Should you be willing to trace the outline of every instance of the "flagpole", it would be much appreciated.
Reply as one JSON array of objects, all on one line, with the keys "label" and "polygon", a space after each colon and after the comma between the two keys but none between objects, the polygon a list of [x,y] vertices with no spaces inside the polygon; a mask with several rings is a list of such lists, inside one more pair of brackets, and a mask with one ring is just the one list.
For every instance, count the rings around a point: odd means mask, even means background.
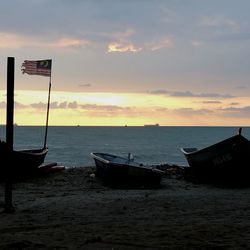
[{"label": "flagpole", "polygon": [[[46,122],[45,135],[44,144],[44,148],[46,148],[47,140],[48,124],[49,115],[50,101],[51,85],[51,72],[50,74],[49,87],[48,100],[47,107]],[[51,66],[52,68],[52,65]]]},{"label": "flagpole", "polygon": [[44,150],[46,147],[47,142],[48,122],[49,117],[50,99],[51,86],[52,64],[52,59],[48,59],[46,60],[39,60],[37,61],[25,60],[23,64],[21,69],[23,74],[26,73],[32,75],[38,75],[43,76],[50,77],[49,82],[48,105],[47,103],[47,106],[46,125],[45,131],[44,146]]}]

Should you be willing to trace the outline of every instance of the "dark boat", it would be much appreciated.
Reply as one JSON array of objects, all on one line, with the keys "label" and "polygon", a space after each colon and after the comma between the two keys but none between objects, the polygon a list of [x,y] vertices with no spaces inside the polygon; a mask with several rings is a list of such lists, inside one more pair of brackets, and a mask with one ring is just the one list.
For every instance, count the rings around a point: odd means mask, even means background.
[{"label": "dark boat", "polygon": [[196,148],[183,148],[181,149],[185,156],[188,163],[190,167],[191,173],[198,177],[202,179],[208,180],[227,181],[241,181],[246,180],[250,181],[250,143],[248,139],[241,135],[241,127],[238,134],[205,148],[199,150]]},{"label": "dark boat", "polygon": [[3,140],[0,144],[1,151],[3,154],[1,167],[1,171],[4,175],[8,170],[10,172],[12,176],[16,177],[21,176],[26,176],[32,174],[33,174],[37,171],[39,166],[44,163],[44,160],[48,152],[47,148],[24,150],[14,150],[9,152],[11,153],[8,153],[7,145]]},{"label": "dark boat", "polygon": [[14,162],[19,165],[22,165],[24,169],[28,169],[32,170],[37,168],[42,164],[44,163],[44,160],[47,154],[48,150],[47,148],[43,148],[39,149],[25,150],[15,151],[15,149],[12,153]]},{"label": "dark boat", "polygon": [[134,186],[155,187],[159,187],[164,172],[154,167],[144,165],[133,161],[131,154],[128,154],[128,158],[123,157],[111,154],[103,153],[91,153],[96,165],[96,174],[103,179],[106,184],[117,186]]}]

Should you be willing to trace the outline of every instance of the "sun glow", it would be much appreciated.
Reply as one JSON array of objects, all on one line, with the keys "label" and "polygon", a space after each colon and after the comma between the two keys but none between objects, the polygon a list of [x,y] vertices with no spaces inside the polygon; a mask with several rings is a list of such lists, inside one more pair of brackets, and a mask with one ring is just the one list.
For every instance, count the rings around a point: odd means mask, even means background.
[{"label": "sun glow", "polygon": [[119,96],[113,93],[108,93],[108,95],[103,94],[105,93],[101,93],[89,94],[87,93],[85,97],[84,94],[81,94],[81,96],[79,96],[79,100],[93,104],[106,105],[121,105],[124,103],[125,99],[124,97],[119,95]]},{"label": "sun glow", "polygon": [[[73,126],[77,125],[88,126],[142,126],[145,124],[153,124],[158,123],[162,126],[202,125],[206,126],[225,125],[247,125],[250,121],[247,114],[249,111],[247,98],[239,98],[210,101],[205,98],[185,97],[176,97],[164,95],[155,95],[147,93],[125,93],[69,92],[52,91],[51,96],[50,108],[49,125],[62,125]],[[14,122],[20,125],[45,125],[48,94],[46,91],[23,91],[17,90],[15,93],[15,115]],[[0,118],[0,123],[5,124],[6,101],[3,100],[0,104],[1,113],[4,114]],[[5,96],[5,91],[0,91],[1,96]]]}]

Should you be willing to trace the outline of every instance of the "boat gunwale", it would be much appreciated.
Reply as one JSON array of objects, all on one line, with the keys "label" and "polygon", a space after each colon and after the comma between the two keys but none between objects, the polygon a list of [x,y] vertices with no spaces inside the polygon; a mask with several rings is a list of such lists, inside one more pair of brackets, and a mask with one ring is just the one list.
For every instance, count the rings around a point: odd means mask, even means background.
[{"label": "boat gunwale", "polygon": [[[115,165],[131,167],[138,168],[150,171],[161,174],[164,174],[165,172],[159,169],[155,168],[151,166],[147,166],[134,161],[128,162],[128,161],[126,162],[127,159],[123,157],[110,154],[106,153],[95,153],[97,152],[89,154],[93,157],[93,158],[102,162],[103,163],[111,165]],[[100,156],[99,156],[95,154],[107,155],[111,156],[115,156],[117,158],[124,159],[125,162],[113,162],[105,159]]]},{"label": "boat gunwale", "polygon": [[[236,138],[240,138],[249,142],[249,140],[243,136],[239,134],[235,135],[224,140],[220,141],[216,143],[201,149],[193,148],[189,147],[191,148],[181,148],[181,150],[184,154],[186,156],[198,154],[203,153],[210,150],[212,148],[214,148],[222,144],[224,144]],[[188,149],[198,149],[195,151],[190,152],[186,151]]]},{"label": "boat gunwale", "polygon": [[[91,155],[93,158],[98,160],[106,164],[107,164],[124,165],[136,167],[145,167],[144,165],[140,165],[140,163],[132,161],[129,162],[125,157],[118,156],[106,153],[91,153]],[[124,160],[124,162],[117,162],[108,160],[100,156],[99,156],[95,154],[107,155],[112,157],[115,156],[114,158],[119,158]]]},{"label": "boat gunwale", "polygon": [[33,155],[38,155],[36,156],[41,155],[43,155],[48,153],[48,148],[42,148],[40,149],[35,149],[19,150],[13,150],[13,153],[18,153],[30,155],[32,154]]}]

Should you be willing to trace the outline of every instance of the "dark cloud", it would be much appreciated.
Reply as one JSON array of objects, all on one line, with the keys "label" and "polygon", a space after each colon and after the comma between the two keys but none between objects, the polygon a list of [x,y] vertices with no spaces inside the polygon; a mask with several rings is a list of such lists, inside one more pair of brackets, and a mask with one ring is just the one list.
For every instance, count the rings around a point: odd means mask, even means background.
[{"label": "dark cloud", "polygon": [[78,103],[76,101],[72,102],[65,102],[67,101],[59,103],[58,102],[54,102],[51,104],[51,108],[54,109],[76,109],[78,107]]},{"label": "dark cloud", "polygon": [[198,110],[191,108],[178,108],[180,109],[175,109],[174,112],[175,113],[182,116],[187,116],[200,115],[204,115],[213,113],[214,112],[208,109],[198,109]]},{"label": "dark cloud", "polygon": [[116,111],[131,110],[131,108],[129,107],[122,107],[114,105],[104,105],[88,104],[83,104],[78,106],[80,107],[80,108],[84,110],[98,110],[112,112],[112,111]]},{"label": "dark cloud", "polygon": [[156,110],[154,111],[159,112],[165,112],[169,111],[169,109],[164,107],[159,107],[154,109]]},{"label": "dark cloud", "polygon": [[177,92],[173,92],[169,95],[179,97],[199,97],[216,98],[233,98],[234,96],[227,94],[208,93],[201,93],[199,94],[190,92],[190,91],[181,92],[179,91],[175,91]]},{"label": "dark cloud", "polygon": [[155,95],[159,94],[163,94],[161,95],[168,94],[169,94],[169,91],[161,89],[157,90],[153,90],[148,92],[151,94],[157,94]]},{"label": "dark cloud", "polygon": [[90,116],[95,117],[137,117],[141,114],[139,110],[138,112],[138,109],[134,107],[122,107],[114,105],[105,105],[87,104],[81,104],[83,105],[79,105],[80,110],[83,114],[87,114],[86,113]]},{"label": "dark cloud", "polygon": [[240,104],[237,102],[233,102],[229,104],[232,106],[235,106]]},{"label": "dark cloud", "polygon": [[[78,106],[77,102],[68,102],[64,101],[66,102],[60,102],[62,103],[56,102],[51,102],[50,107],[50,109],[74,109],[78,107]],[[47,109],[47,103],[40,102],[38,103],[34,103],[30,104],[31,107],[37,109]]]},{"label": "dark cloud", "polygon": [[159,89],[161,90],[154,90],[149,92],[149,93],[154,94],[159,94],[164,95],[164,94],[175,97],[190,97],[213,98],[233,98],[234,96],[227,94],[209,93],[193,93],[189,91],[170,91]]},{"label": "dark cloud", "polygon": [[[44,103],[40,102],[38,103],[34,103],[30,104],[31,107],[37,109],[46,109],[47,107],[47,103]],[[53,108],[53,107],[55,103],[56,102],[52,102],[50,105],[51,108]]]},{"label": "dark cloud", "polygon": [[68,104],[68,108],[72,109],[76,109],[78,107],[78,103],[75,101],[73,102],[69,102]]},{"label": "dark cloud", "polygon": [[201,103],[208,104],[220,104],[222,102],[220,101],[204,101]]},{"label": "dark cloud", "polygon": [[68,107],[68,103],[65,101],[66,102],[59,103],[58,106],[59,109],[66,109]]},{"label": "dark cloud", "polygon": [[246,86],[236,86],[235,89],[242,90],[249,88]]},{"label": "dark cloud", "polygon": [[[25,105],[19,102],[15,102],[14,105],[15,108],[18,109],[22,109],[27,108],[27,105]],[[4,104],[4,103],[3,102],[3,104]]]},{"label": "dark cloud", "polygon": [[225,109],[220,109],[220,111],[223,111],[224,115],[224,116],[231,117],[247,118],[250,117],[250,106],[247,106],[239,108],[234,107],[224,108]]},{"label": "dark cloud", "polygon": [[[107,105],[87,104],[78,104],[76,101],[72,102],[68,102],[64,101],[66,102],[53,102],[50,104],[50,108],[53,109],[75,109],[79,108],[80,110],[87,111],[97,111],[108,112],[131,111],[134,109],[130,107],[122,107],[114,105]],[[47,103],[38,102],[40,103],[36,103],[30,104],[31,107],[37,109],[43,109],[47,108]],[[21,106],[21,104],[18,105]]]},{"label": "dark cloud", "polygon": [[2,101],[1,103],[0,101],[0,109],[5,109],[6,107],[6,102]]},{"label": "dark cloud", "polygon": [[91,87],[91,84],[79,84],[80,87]]}]

